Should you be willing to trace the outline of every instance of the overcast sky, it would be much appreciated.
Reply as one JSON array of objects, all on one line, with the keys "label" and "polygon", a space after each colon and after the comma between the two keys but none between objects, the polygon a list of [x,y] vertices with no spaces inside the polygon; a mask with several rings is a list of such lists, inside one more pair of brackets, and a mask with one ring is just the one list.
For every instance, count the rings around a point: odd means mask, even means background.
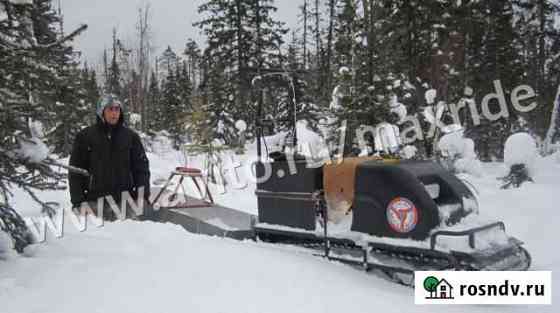
[{"label": "overcast sky", "polygon": [[[197,8],[205,0],[154,0],[150,1],[144,0],[61,0],[65,21],[65,31],[69,32],[82,23],[88,24],[88,29],[75,40],[76,47],[84,53],[84,60],[91,64],[100,64],[103,49],[111,45],[112,28],[117,27],[119,35],[126,42],[133,42],[134,38],[138,9],[144,3],[149,2],[151,6],[154,41],[158,54],[169,45],[179,53],[189,37],[194,39],[201,44],[202,38],[198,29],[192,27],[192,23],[200,19],[197,12]],[[289,28],[295,27],[298,13],[299,0],[276,0],[275,4],[278,8],[277,19],[286,23]]]}]

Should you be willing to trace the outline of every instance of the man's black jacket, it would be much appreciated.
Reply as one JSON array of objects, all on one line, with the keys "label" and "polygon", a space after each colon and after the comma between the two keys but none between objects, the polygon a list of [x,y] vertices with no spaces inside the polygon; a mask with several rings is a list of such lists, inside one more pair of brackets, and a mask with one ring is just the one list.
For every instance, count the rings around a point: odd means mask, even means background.
[{"label": "man's black jacket", "polygon": [[90,178],[74,173],[69,173],[69,180],[72,205],[78,205],[84,201],[95,201],[100,197],[111,195],[116,201],[120,201],[122,192],[126,191],[130,192],[132,196],[136,196],[139,187],[144,186],[144,197],[148,199],[150,192],[150,179],[149,162],[138,134],[123,125],[123,114],[115,127],[109,127],[97,116],[97,123],[84,129],[77,134],[70,159],[69,165],[87,170],[90,174]]}]

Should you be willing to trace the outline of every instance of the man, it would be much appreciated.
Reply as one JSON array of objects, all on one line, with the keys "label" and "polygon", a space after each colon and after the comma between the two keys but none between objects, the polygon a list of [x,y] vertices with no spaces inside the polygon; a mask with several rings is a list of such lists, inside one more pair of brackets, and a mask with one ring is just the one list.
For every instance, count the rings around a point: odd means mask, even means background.
[{"label": "man", "polygon": [[[90,177],[70,172],[69,177],[71,200],[74,207],[79,207],[82,202],[89,202],[93,210],[99,197],[112,196],[120,209],[123,192],[127,192],[135,199],[140,196],[143,187],[144,205],[144,217],[150,217],[151,209],[148,201],[150,193],[150,178],[149,163],[139,135],[124,125],[124,114],[121,102],[113,95],[104,95],[97,104],[97,119],[96,124],[88,127],[77,133],[69,163],[72,166],[88,170]],[[104,219],[113,220],[117,217],[106,201],[103,214]],[[127,207],[127,216],[133,216],[131,210]]]}]

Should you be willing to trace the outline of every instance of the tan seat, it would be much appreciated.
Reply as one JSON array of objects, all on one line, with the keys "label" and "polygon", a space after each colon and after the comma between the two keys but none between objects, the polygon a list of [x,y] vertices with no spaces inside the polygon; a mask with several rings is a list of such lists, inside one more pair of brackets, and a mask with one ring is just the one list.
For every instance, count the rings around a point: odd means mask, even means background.
[{"label": "tan seat", "polygon": [[351,158],[345,158],[338,162],[334,161],[326,164],[323,169],[323,182],[327,206],[329,210],[329,220],[330,220],[336,223],[350,211],[354,200],[354,189],[356,169],[358,165],[366,161],[377,160],[384,160],[379,157],[353,157]]}]

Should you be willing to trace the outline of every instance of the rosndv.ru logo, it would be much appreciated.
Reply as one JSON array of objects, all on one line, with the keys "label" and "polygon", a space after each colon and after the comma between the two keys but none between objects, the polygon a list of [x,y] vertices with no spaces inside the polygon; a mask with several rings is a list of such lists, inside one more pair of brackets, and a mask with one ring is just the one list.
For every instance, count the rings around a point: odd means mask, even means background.
[{"label": "rosndv.ru logo", "polygon": [[433,276],[429,276],[424,279],[423,285],[424,289],[430,294],[425,299],[453,299],[453,287],[447,280],[443,279],[439,279]]},{"label": "rosndv.ru logo", "polygon": [[416,271],[415,276],[415,304],[551,304],[551,271]]}]

